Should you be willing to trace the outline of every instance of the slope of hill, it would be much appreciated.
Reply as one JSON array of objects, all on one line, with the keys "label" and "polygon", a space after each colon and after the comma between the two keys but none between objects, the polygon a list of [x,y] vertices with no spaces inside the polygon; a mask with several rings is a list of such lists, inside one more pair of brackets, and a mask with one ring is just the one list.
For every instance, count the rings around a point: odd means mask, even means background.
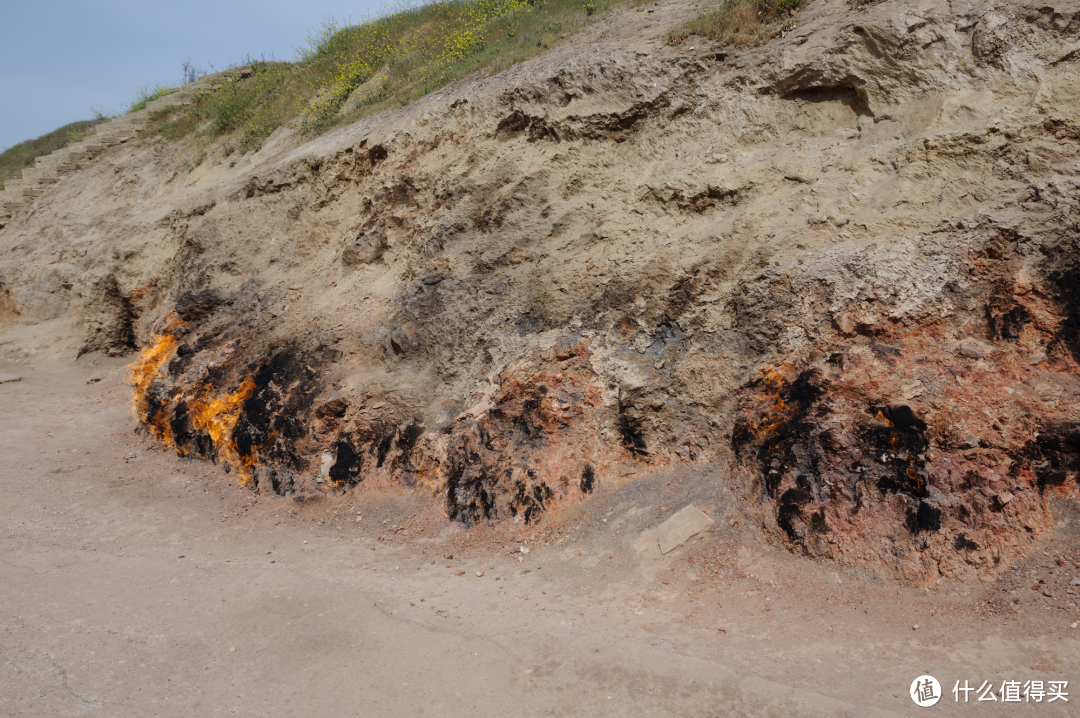
[{"label": "slope of hill", "polygon": [[151,138],[117,147],[52,189],[0,234],[0,351],[10,362],[141,350],[136,407],[149,432],[179,452],[227,462],[251,490],[303,498],[344,491],[418,492],[458,522],[542,522],[604,485],[680,464],[708,466],[768,539],[799,553],[867,568],[923,586],[998,574],[1053,526],[1052,500],[1076,495],[1080,453],[1077,305],[1078,27],[1076,3],[890,1],[856,10],[842,0],[819,0],[800,12],[797,26],[759,49],[737,50],[688,38],[675,47],[666,42],[698,9],[682,1],[629,8],[600,20],[564,44],[496,75],[475,77],[311,139],[294,120],[272,133],[259,151],[236,158],[218,144],[193,164],[191,143]]},{"label": "slope of hill", "polygon": [[35,139],[22,142],[4,150],[0,155],[0,184],[7,180],[19,177],[22,169],[33,165],[34,160],[38,157],[46,155],[74,141],[78,141],[85,132],[97,123],[91,119],[67,124]]}]

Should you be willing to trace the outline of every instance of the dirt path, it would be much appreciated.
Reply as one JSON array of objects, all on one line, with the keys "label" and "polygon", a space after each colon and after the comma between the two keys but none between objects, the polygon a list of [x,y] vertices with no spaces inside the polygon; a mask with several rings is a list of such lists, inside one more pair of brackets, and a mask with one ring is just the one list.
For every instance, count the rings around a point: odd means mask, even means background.
[{"label": "dirt path", "polygon": [[[950,692],[955,680],[1069,680],[1075,689],[1080,655],[1075,608],[1053,608],[1051,598],[1024,596],[1019,608],[995,609],[987,602],[1001,587],[954,586],[928,594],[782,554],[757,542],[709,479],[711,468],[657,476],[622,486],[600,486],[591,501],[550,525],[466,529],[447,523],[427,497],[350,494],[302,505],[285,498],[256,496],[213,465],[166,454],[133,430],[120,361],[85,356],[77,364],[26,372],[20,382],[0,384],[0,484],[0,715],[484,715],[876,715],[917,713],[906,692],[914,676],[931,672],[947,689],[937,712],[1006,711],[1002,703],[956,706]],[[711,511],[724,527],[712,538],[661,557],[649,526],[690,500]],[[1076,507],[1067,507],[1052,552],[1077,549]],[[1073,702],[1038,705],[1038,715],[1069,715]]]}]

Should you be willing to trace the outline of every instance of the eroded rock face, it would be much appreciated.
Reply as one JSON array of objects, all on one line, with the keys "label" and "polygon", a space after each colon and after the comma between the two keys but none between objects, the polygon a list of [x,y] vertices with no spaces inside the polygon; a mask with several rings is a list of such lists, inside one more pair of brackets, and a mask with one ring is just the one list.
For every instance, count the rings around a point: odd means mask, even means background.
[{"label": "eroded rock face", "polygon": [[260,152],[231,164],[216,154],[190,173],[184,146],[146,143],[117,147],[54,188],[0,233],[0,349],[6,358],[152,346],[139,418],[179,451],[227,462],[257,490],[307,497],[328,490],[428,491],[454,521],[536,520],[618,475],[621,480],[677,462],[711,462],[713,480],[733,482],[770,537],[795,551],[871,567],[917,583],[990,574],[1040,535],[1052,518],[1047,497],[1077,492],[1078,227],[1080,107],[1076,4],[884,2],[857,13],[841,0],[816,0],[786,37],[750,51],[663,46],[663,36],[690,8],[675,1],[656,14],[615,13],[565,46],[494,76],[450,86],[418,102],[309,140],[283,127]]},{"label": "eroded rock face", "polygon": [[742,407],[733,440],[737,470],[749,498],[759,495],[762,521],[774,538],[796,550],[857,564],[882,566],[914,581],[967,577],[1012,560],[1050,526],[1049,497],[1074,493],[1080,461],[1080,428],[1075,404],[1078,390],[1069,283],[1061,282],[1071,271],[1073,239],[1045,247],[1035,254],[1023,233],[989,225],[964,232],[967,263],[954,282],[964,278],[966,311],[944,311],[933,320],[907,326],[870,315],[868,325],[886,325],[878,331],[851,337],[839,324],[827,347],[798,362],[764,367],[742,397]]}]

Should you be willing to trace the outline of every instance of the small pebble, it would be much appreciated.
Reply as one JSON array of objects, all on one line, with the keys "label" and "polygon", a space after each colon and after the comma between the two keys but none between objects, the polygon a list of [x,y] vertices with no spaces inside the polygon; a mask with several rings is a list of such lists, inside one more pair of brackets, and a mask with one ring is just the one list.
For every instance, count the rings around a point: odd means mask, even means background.
[{"label": "small pebble", "polygon": [[917,624],[912,627],[913,630],[918,630],[920,626]]},{"label": "small pebble", "polygon": [[477,577],[482,577],[484,576],[484,572],[482,571],[477,571],[476,574]]}]

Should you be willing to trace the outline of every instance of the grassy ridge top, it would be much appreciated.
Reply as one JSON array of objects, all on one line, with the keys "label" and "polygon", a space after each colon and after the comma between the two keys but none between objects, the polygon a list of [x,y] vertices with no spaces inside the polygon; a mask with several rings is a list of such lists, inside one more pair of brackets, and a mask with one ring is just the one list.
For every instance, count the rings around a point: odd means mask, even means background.
[{"label": "grassy ridge top", "polygon": [[[224,155],[258,151],[267,137],[280,126],[300,116],[301,131],[314,134],[389,107],[406,105],[460,77],[480,71],[492,73],[544,51],[595,20],[600,13],[620,4],[632,4],[638,0],[437,0],[433,2],[404,1],[374,17],[343,27],[331,18],[309,33],[294,62],[253,61],[253,74],[201,95],[193,105],[156,112],[147,133],[175,139],[194,134],[197,144],[194,165],[200,164],[207,155],[207,146],[223,137]],[[726,44],[757,45],[793,26],[795,13],[809,0],[713,0],[703,12],[670,35],[667,42],[677,45],[693,34]],[[34,140],[21,143],[0,154],[0,181],[17,176],[22,168],[33,165],[35,159],[80,138],[95,120],[69,124]],[[130,111],[141,109],[151,100],[169,93],[166,85],[138,87]],[[184,63],[185,79],[195,80],[188,63]]]},{"label": "grassy ridge top", "polygon": [[405,105],[457,78],[482,70],[494,73],[547,49],[596,19],[602,11],[628,0],[455,0],[396,6],[381,15],[356,24],[340,26],[331,18],[309,35],[295,62],[253,62],[253,75],[202,95],[191,107],[159,113],[149,131],[171,139],[192,134],[205,143],[225,137],[225,153],[257,151],[276,128],[300,116],[301,131],[313,134],[388,107]]}]

